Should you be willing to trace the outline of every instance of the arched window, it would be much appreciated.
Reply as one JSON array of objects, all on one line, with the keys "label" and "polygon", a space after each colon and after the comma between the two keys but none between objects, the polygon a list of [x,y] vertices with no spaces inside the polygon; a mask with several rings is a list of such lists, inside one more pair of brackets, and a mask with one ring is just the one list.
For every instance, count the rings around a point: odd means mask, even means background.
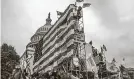
[{"label": "arched window", "polygon": [[36,40],[38,40],[38,37],[36,35]]},{"label": "arched window", "polygon": [[40,35],[39,38],[40,40]]},{"label": "arched window", "polygon": [[38,33],[40,30],[39,28]]},{"label": "arched window", "polygon": [[43,29],[44,28],[41,28],[41,32]]},{"label": "arched window", "polygon": [[39,36],[38,35],[37,40],[39,40]]},{"label": "arched window", "polygon": [[35,36],[34,40],[35,42],[36,38]]},{"label": "arched window", "polygon": [[31,41],[33,41],[33,37],[31,37]]}]

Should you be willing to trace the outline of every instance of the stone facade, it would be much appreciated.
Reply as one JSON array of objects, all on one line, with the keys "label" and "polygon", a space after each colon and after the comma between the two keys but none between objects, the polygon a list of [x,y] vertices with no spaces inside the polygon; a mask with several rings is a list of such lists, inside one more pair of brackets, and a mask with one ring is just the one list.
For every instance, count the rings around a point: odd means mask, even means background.
[{"label": "stone facade", "polygon": [[51,27],[52,25],[51,26],[51,21],[52,21],[50,17],[50,13],[49,12],[48,17],[46,20],[46,24],[42,26],[38,29],[37,30],[33,36],[31,38],[30,42],[27,44],[25,52],[23,54],[20,59],[20,67],[23,73],[24,69],[28,74],[29,78],[33,73],[33,68],[35,57],[36,50],[35,50],[37,46],[36,46],[42,38],[48,31]]}]

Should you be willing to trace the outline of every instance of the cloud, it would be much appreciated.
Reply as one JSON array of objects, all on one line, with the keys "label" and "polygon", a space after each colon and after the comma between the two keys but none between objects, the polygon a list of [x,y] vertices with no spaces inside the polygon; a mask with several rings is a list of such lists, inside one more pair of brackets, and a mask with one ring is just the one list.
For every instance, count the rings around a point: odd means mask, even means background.
[{"label": "cloud", "polygon": [[[93,29],[94,32],[92,34],[92,31],[88,32],[87,35],[88,36],[90,36],[86,38],[88,39],[92,39],[98,48],[100,48],[101,45],[104,44],[106,45],[108,50],[106,54],[107,58],[109,61],[112,60],[113,57],[117,58],[117,61],[120,62],[124,56],[126,58],[129,60],[126,62],[129,62],[128,65],[133,66],[134,66],[133,62],[131,61],[133,58],[134,54],[132,54],[134,47],[132,46],[134,43],[134,31],[131,29],[134,29],[134,10],[134,4],[133,6],[134,1],[132,0],[86,0],[92,4],[90,8],[89,9],[93,12],[95,16],[91,16],[89,13],[90,16],[86,19],[89,21],[88,23],[90,23],[90,20],[89,18],[96,18],[96,24],[92,24],[92,26],[90,24],[85,27],[92,27],[91,29]],[[99,23],[98,21],[99,19]]]},{"label": "cloud", "polygon": [[[132,0],[86,0],[86,2],[90,2],[92,4],[91,7],[87,8],[84,9],[84,22],[85,28],[86,40],[88,43],[91,39],[92,40],[94,45],[99,49],[102,44],[105,44],[108,50],[106,54],[108,61],[111,61],[113,57],[115,57],[119,63],[121,61],[124,56],[126,60],[126,61],[129,66],[134,66],[133,61],[130,61],[133,59],[134,53],[133,55],[134,49],[134,30],[133,32],[134,26],[134,1]],[[45,19],[47,18],[48,12],[51,12],[51,16],[53,20],[52,23],[54,23],[57,19],[56,10],[63,11],[64,11],[69,4],[75,2],[75,0],[47,0],[18,0],[2,0],[1,12],[2,16],[1,23],[2,21],[2,43],[5,42],[14,45],[17,51],[21,56],[24,51],[25,51],[25,47],[30,40],[30,37],[35,33],[37,29],[45,24]]]}]

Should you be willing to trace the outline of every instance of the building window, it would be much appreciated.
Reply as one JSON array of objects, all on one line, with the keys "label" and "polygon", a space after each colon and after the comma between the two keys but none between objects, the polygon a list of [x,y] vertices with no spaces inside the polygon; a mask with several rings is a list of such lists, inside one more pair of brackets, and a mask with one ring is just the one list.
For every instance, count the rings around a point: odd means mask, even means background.
[{"label": "building window", "polygon": [[38,40],[38,37],[36,35],[36,40]]},{"label": "building window", "polygon": [[40,40],[40,35],[39,38]]},{"label": "building window", "polygon": [[39,40],[39,35],[38,38],[37,40]]},{"label": "building window", "polygon": [[42,31],[42,28],[39,30]]},{"label": "building window", "polygon": [[35,36],[34,40],[35,42],[36,38]]}]

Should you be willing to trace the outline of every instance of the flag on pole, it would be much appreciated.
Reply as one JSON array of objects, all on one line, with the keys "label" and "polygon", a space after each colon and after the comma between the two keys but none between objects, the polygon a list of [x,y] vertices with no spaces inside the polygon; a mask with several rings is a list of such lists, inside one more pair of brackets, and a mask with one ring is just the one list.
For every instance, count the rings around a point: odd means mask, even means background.
[{"label": "flag on pole", "polygon": [[83,8],[89,7],[91,4],[89,3],[83,3]]},{"label": "flag on pole", "polygon": [[124,57],[121,63],[121,65],[125,66],[125,59]]},{"label": "flag on pole", "polygon": [[88,43],[91,45],[92,45],[92,40]]},{"label": "flag on pole", "polygon": [[85,0],[76,0],[76,2],[83,2]]},{"label": "flag on pole", "polygon": [[101,53],[103,53],[103,48],[101,46]]},{"label": "flag on pole", "polygon": [[107,50],[107,49],[105,45],[103,43],[103,48],[106,52]]},{"label": "flag on pole", "polygon": [[64,12],[57,11],[57,15],[62,15],[63,13]]},{"label": "flag on pole", "polygon": [[114,65],[116,61],[115,58],[113,58],[112,62]]},{"label": "flag on pole", "polygon": [[123,58],[123,61],[125,61],[125,58]]}]

